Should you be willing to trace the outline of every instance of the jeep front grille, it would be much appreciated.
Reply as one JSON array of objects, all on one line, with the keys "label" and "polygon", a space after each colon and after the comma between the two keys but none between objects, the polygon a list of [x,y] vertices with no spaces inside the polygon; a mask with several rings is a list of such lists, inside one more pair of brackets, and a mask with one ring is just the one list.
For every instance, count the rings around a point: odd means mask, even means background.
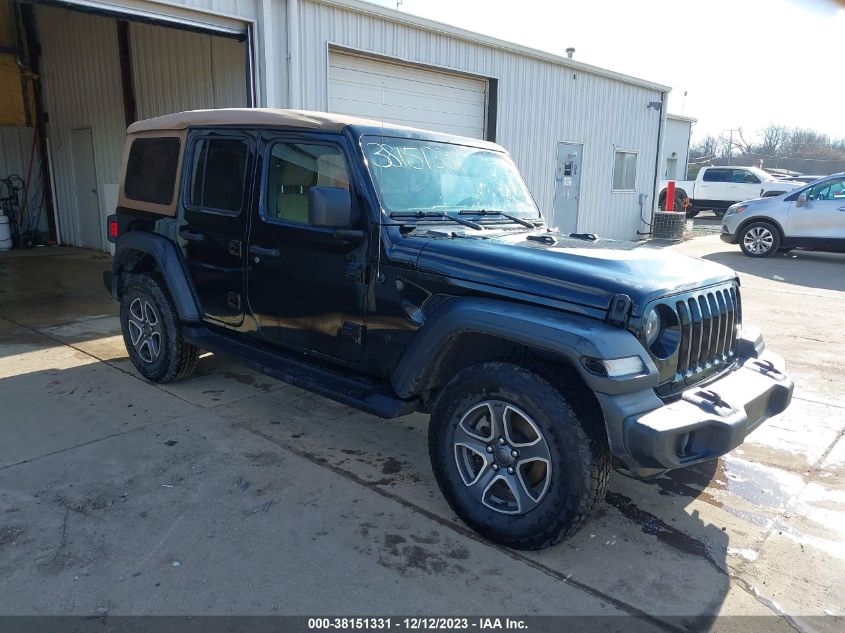
[{"label": "jeep front grille", "polygon": [[674,306],[679,320],[681,336],[677,357],[677,369],[676,380],[682,380],[708,370],[731,362],[736,355],[737,343],[737,325],[741,323],[741,310],[739,293],[735,285],[730,287],[703,292],[676,301]]}]

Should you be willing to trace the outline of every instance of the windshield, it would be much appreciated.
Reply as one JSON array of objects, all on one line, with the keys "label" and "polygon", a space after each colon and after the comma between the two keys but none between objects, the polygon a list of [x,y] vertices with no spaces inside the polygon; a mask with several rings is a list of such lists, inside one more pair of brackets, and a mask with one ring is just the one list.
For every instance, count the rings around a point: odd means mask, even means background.
[{"label": "windshield", "polygon": [[504,153],[472,147],[439,142],[397,138],[363,137],[361,142],[368,168],[384,210],[390,213],[429,211],[446,212],[475,211],[497,211],[525,218],[539,218],[539,211],[513,161]]}]

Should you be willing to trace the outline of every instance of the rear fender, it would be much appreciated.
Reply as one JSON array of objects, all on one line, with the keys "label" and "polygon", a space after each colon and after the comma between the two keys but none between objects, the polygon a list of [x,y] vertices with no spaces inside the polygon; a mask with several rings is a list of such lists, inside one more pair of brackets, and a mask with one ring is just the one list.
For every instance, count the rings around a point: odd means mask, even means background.
[{"label": "rear fender", "polygon": [[121,235],[117,240],[112,266],[111,285],[112,294],[115,299],[119,298],[126,275],[133,272],[137,262],[145,256],[151,258],[159,275],[164,279],[167,289],[181,320],[185,322],[196,322],[201,320],[202,313],[180,250],[170,239],[154,233],[138,231],[132,231]]}]

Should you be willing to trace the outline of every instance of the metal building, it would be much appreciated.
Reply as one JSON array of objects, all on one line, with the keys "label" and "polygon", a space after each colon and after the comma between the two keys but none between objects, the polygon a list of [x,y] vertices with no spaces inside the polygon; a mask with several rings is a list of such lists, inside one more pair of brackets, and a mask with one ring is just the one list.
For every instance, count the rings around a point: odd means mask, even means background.
[{"label": "metal building", "polygon": [[697,122],[695,118],[668,113],[665,128],[665,139],[663,145],[664,164],[661,179],[668,180],[685,180],[687,177],[690,143],[693,125]]},{"label": "metal building", "polygon": [[[25,125],[34,129],[44,196],[51,232],[62,243],[107,249],[104,218],[115,208],[119,159],[126,125],[137,119],[183,109],[253,105],[335,111],[491,140],[504,145],[514,157],[548,222],[562,229],[631,240],[648,231],[658,177],[662,176],[665,103],[668,87],[357,0],[80,0],[44,1],[1,0],[9,5],[18,35],[18,60],[28,70]],[[27,143],[14,142],[0,154],[0,178],[11,164],[26,164]]]}]

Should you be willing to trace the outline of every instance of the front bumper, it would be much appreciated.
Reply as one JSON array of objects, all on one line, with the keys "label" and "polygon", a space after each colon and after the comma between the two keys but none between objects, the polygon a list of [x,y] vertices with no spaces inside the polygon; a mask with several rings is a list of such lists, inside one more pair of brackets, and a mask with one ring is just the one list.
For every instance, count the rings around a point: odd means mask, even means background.
[{"label": "front bumper", "polygon": [[652,409],[653,399],[630,394],[612,407],[604,407],[606,412],[612,411],[616,426],[611,445],[614,455],[621,461],[627,474],[641,478],[653,476],[666,471],[722,456],[740,445],[748,434],[766,420],[784,411],[790,403],[794,386],[793,381],[786,375],[782,358],[773,353],[761,351],[762,340],[758,348],[753,344],[744,346],[751,354],[741,358],[737,368],[710,383],[697,386],[682,393],[679,399]]},{"label": "front bumper", "polygon": [[724,242],[731,244],[737,244],[737,237],[735,233],[732,233],[727,225],[723,223],[721,227],[720,239]]}]

